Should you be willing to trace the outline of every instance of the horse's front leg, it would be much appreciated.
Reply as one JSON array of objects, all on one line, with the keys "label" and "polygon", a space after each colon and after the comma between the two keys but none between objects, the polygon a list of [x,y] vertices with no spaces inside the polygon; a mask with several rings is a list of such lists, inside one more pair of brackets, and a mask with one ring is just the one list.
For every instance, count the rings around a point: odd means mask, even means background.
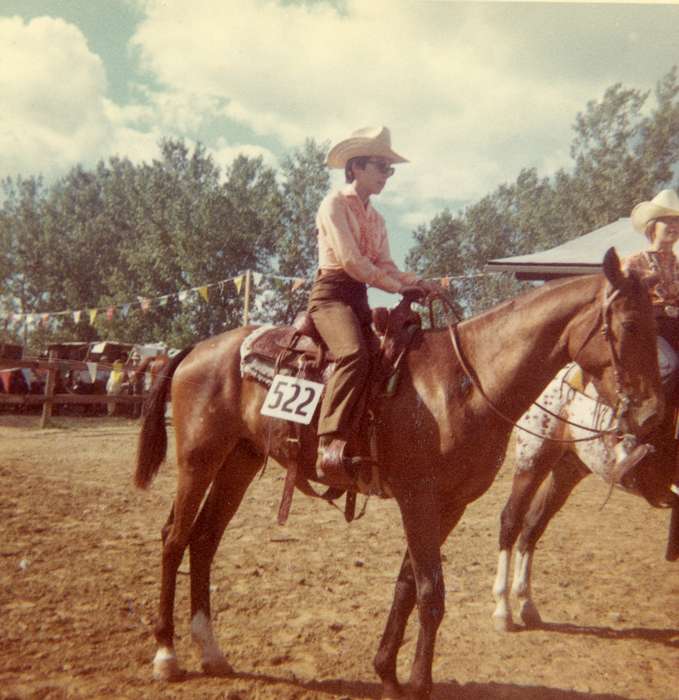
[{"label": "horse's front leg", "polygon": [[[396,672],[397,658],[409,617],[417,601],[417,586],[409,551],[405,555],[397,580],[394,599],[387,623],[374,662],[374,667],[383,684],[383,698],[405,698],[405,693],[398,681]],[[448,504],[442,511],[437,526],[429,532],[438,533],[438,544],[439,548],[460,519],[466,507],[456,504]]]},{"label": "horse's front leg", "polygon": [[493,594],[496,604],[492,617],[496,631],[507,632],[514,628],[509,597],[509,573],[512,550],[521,532],[525,515],[538,488],[542,482],[553,459],[559,459],[560,445],[551,446],[544,442],[538,446],[519,443],[517,458],[518,468],[513,478],[511,493],[502,512],[500,520],[499,549],[497,572],[493,587]]},{"label": "horse's front leg", "polygon": [[434,492],[434,479],[423,478],[408,484],[406,493],[398,499],[408,546],[408,552],[416,587],[416,599],[419,621],[418,639],[410,677],[408,696],[414,700],[423,700],[430,697],[432,689],[432,665],[437,631],[444,614],[445,604],[445,593],[440,551],[441,542],[444,538],[438,498]]},{"label": "horse's front leg", "polygon": [[394,598],[387,622],[373,665],[383,685],[383,698],[403,698],[403,691],[398,681],[396,671],[397,656],[402,642],[407,622],[416,602],[416,588],[414,576],[408,553],[406,552],[397,580],[395,588]]},{"label": "horse's front leg", "polygon": [[562,458],[554,466],[548,477],[543,483],[533,499],[529,510],[524,519],[523,526],[518,543],[512,592],[516,596],[520,606],[520,618],[527,627],[535,627],[541,624],[541,617],[532,596],[531,578],[533,557],[536,545],[553,517],[563,506],[574,488],[589,472],[579,461]]}]

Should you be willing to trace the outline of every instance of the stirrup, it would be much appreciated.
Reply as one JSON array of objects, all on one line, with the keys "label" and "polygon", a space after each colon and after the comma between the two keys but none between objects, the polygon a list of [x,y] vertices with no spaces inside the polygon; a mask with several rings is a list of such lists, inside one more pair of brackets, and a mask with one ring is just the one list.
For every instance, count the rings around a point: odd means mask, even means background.
[{"label": "stirrup", "polygon": [[630,470],[634,468],[648,453],[654,451],[654,447],[646,442],[635,446],[633,450],[620,459],[616,464],[611,474],[611,484],[621,483]]},{"label": "stirrup", "polygon": [[347,469],[348,464],[344,456],[347,441],[341,438],[333,438],[329,445],[319,447],[316,464],[316,468],[319,478],[334,486],[345,488],[354,484],[354,480],[349,473]]}]

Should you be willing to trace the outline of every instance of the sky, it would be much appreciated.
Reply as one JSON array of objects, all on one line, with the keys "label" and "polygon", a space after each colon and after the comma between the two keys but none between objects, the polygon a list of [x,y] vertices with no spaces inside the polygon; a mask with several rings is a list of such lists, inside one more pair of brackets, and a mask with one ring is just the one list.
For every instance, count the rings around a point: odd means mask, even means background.
[{"label": "sky", "polygon": [[[89,167],[116,154],[138,162],[154,159],[161,137],[183,138],[187,143],[202,142],[223,170],[238,153],[262,157],[272,165],[307,138],[334,144],[362,126],[385,124],[391,129],[393,149],[408,158],[374,203],[388,221],[394,257],[400,265],[412,242],[411,231],[447,207],[454,212],[515,179],[522,168],[535,167],[542,177],[571,166],[569,151],[576,115],[614,83],[647,91],[679,61],[679,4],[401,1],[397,0],[0,0],[0,177],[43,175],[48,182],[79,163]],[[333,173],[333,184],[341,184],[341,173]]]}]

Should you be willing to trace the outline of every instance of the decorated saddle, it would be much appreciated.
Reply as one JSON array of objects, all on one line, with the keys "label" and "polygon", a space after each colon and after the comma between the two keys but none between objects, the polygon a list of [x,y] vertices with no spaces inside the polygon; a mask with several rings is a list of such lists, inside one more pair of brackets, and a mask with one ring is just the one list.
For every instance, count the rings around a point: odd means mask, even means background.
[{"label": "decorated saddle", "polygon": [[[309,314],[302,311],[291,326],[261,326],[247,337],[241,347],[241,375],[251,377],[269,387],[275,374],[282,373],[314,380],[324,384],[335,369],[335,358],[322,341]],[[396,376],[403,356],[421,325],[420,315],[410,309],[410,302],[404,299],[391,310],[381,307],[372,310],[372,327],[378,339],[380,350],[376,370],[373,374],[373,381],[382,383]],[[390,394],[395,392],[396,384],[394,380],[386,388]]]},{"label": "decorated saddle", "polygon": [[[290,327],[263,326],[253,331],[243,342],[241,348],[241,375],[255,380],[269,388],[261,413],[272,418],[268,425],[267,454],[289,464],[278,520],[282,524],[287,518],[295,485],[307,495],[317,495],[308,482],[318,480],[315,468],[317,409],[326,381],[335,369],[335,359],[321,339],[309,314],[301,313]],[[375,407],[378,399],[394,395],[398,387],[399,369],[407,351],[421,327],[420,316],[409,308],[411,299],[405,298],[391,310],[380,308],[373,310],[372,327],[379,342],[379,353],[375,359],[366,397],[363,427],[357,440],[370,447],[373,462],[362,480],[368,492],[383,495],[379,466],[373,439]],[[347,493],[346,519],[352,519],[356,493]],[[344,490],[330,489],[322,496],[330,501],[342,494]]]}]

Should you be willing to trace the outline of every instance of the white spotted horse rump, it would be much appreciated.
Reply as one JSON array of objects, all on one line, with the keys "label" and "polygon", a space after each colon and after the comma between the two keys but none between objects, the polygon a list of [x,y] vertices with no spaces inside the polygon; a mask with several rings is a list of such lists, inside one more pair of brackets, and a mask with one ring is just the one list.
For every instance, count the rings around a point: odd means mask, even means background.
[{"label": "white spotted horse rump", "polygon": [[615,415],[612,409],[601,401],[593,385],[583,382],[581,370],[575,363],[571,363],[560,370],[531,407],[519,420],[516,429],[516,471],[529,471],[538,467],[548,451],[562,453],[568,450],[573,451],[589,470],[609,482],[615,465],[614,440],[610,435],[594,437],[595,432],[608,430],[612,426]]}]

